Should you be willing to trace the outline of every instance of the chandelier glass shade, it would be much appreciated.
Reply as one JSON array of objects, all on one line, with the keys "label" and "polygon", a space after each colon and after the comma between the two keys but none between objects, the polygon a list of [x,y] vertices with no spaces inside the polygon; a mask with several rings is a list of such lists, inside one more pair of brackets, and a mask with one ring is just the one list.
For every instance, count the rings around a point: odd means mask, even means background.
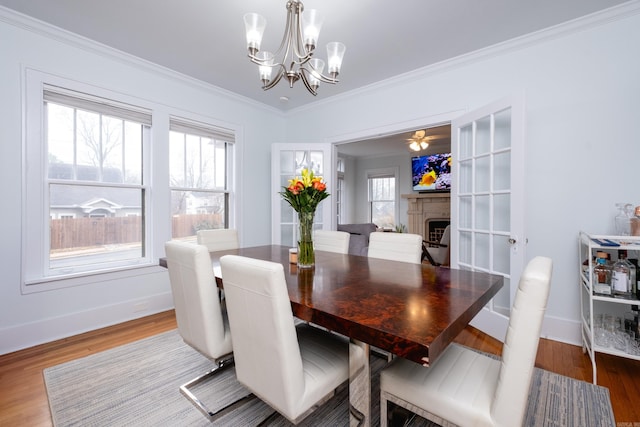
[{"label": "chandelier glass shade", "polygon": [[[255,13],[247,13],[244,17],[248,54],[250,61],[258,65],[260,79],[264,90],[270,89],[277,85],[283,77],[288,81],[291,88],[297,80],[302,80],[307,90],[315,96],[321,82],[333,84],[337,83],[346,47],[341,42],[331,42],[327,44],[327,63],[320,59],[313,57],[323,21],[317,11],[313,9],[303,13],[304,8],[302,2],[297,0],[288,0],[286,7],[287,11],[287,17],[285,29],[281,44],[275,53],[261,50],[261,44],[266,24],[265,18]],[[326,64],[327,74],[323,73]],[[277,73],[272,77],[274,69]]]}]

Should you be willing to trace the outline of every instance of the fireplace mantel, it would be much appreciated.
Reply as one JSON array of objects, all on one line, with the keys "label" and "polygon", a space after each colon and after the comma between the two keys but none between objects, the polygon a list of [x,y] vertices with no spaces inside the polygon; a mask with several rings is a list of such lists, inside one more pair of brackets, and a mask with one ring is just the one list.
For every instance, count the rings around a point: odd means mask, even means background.
[{"label": "fireplace mantel", "polygon": [[400,196],[403,198],[411,199],[436,198],[443,198],[450,199],[450,193],[444,192],[440,193],[420,193],[404,194]]},{"label": "fireplace mantel", "polygon": [[413,193],[411,194],[404,194],[400,197],[408,199],[408,223],[407,228],[409,233],[414,233],[423,236],[423,238],[428,240],[427,231],[425,224],[430,220],[450,219],[450,193]]}]

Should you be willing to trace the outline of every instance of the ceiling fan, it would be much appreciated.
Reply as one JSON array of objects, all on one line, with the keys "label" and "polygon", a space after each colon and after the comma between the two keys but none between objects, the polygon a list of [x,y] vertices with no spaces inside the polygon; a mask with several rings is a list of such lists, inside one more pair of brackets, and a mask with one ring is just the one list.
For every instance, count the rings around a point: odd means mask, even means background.
[{"label": "ceiling fan", "polygon": [[426,149],[429,145],[428,141],[433,138],[431,136],[427,136],[425,130],[418,130],[406,141],[409,141],[409,148],[414,151],[418,151]]},{"label": "ceiling fan", "polygon": [[418,151],[426,149],[431,143],[438,142],[438,140],[450,140],[450,125],[444,125],[442,126],[434,127],[423,130],[416,130],[407,140],[409,143],[409,148],[414,151]]}]

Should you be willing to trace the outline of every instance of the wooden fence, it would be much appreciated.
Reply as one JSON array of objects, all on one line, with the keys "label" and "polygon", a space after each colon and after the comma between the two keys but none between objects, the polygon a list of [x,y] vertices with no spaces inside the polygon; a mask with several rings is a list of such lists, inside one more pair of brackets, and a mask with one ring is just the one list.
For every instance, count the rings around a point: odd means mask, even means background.
[{"label": "wooden fence", "polygon": [[[50,249],[55,250],[123,244],[140,242],[142,238],[142,217],[138,216],[122,217],[70,218],[54,219],[50,220]],[[196,215],[178,215],[172,217],[173,238],[192,236],[198,229],[207,228],[220,228],[224,226],[222,215],[218,214],[200,214]]]}]

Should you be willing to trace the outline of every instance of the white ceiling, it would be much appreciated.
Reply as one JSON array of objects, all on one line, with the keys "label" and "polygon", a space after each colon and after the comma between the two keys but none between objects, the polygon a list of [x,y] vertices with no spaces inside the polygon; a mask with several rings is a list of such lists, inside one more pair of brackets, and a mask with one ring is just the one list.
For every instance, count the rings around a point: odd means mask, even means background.
[{"label": "white ceiling", "polygon": [[[257,67],[246,59],[243,14],[256,11],[268,20],[262,49],[276,50],[282,36],[286,12],[284,0],[0,0],[1,5],[200,80],[282,110],[286,110],[352,90],[589,14],[622,3],[627,0],[368,0],[303,0],[306,9],[316,8],[326,17],[319,41],[319,57],[326,57],[325,44],[331,41],[342,41],[347,47],[339,84],[335,85],[323,84],[317,97],[312,97],[299,81],[292,89],[283,81],[274,89],[263,91],[257,75]],[[283,95],[290,100],[283,104],[279,99]]]},{"label": "white ceiling", "polygon": [[[256,66],[247,60],[243,16],[246,12],[256,12],[268,19],[262,49],[275,51],[280,44],[286,15],[285,0],[0,0],[0,5],[197,79],[284,111],[356,89],[565,22],[626,2],[626,0],[439,0],[303,0],[306,9],[318,9],[325,17],[318,45],[319,58],[326,58],[326,42],[341,41],[347,46],[339,83],[335,85],[322,84],[316,97],[308,93],[300,81],[291,89],[283,79],[276,87],[266,92],[261,89]],[[411,132],[343,145],[338,151],[354,156],[377,156],[394,154],[406,149]],[[447,137],[432,141],[428,152],[449,151],[450,142]],[[288,102],[281,102],[280,97],[288,97]]]}]

